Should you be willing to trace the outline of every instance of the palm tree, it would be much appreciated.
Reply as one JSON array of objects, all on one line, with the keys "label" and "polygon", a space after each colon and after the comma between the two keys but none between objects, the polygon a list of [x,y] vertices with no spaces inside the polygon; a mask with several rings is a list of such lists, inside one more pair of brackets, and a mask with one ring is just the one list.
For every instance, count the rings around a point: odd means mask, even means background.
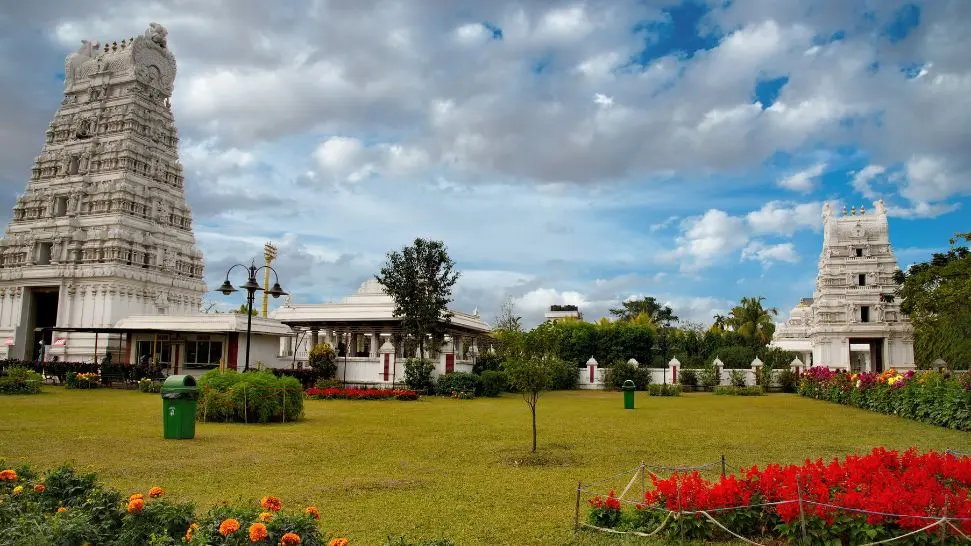
[{"label": "palm tree", "polygon": [[775,325],[771,317],[779,315],[776,308],[764,308],[761,303],[766,299],[762,296],[757,297],[743,297],[738,305],[731,310],[727,323],[744,338],[748,340],[754,345],[767,345],[773,336]]},{"label": "palm tree", "polygon": [[728,324],[728,317],[720,314],[715,314],[713,317],[713,323],[711,327],[712,331],[724,332]]}]

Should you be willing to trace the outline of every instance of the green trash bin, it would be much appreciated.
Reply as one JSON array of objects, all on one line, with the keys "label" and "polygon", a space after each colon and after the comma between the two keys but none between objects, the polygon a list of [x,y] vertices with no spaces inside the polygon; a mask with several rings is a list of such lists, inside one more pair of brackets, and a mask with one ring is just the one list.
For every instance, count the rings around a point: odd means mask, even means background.
[{"label": "green trash bin", "polygon": [[632,380],[627,380],[622,384],[622,389],[624,392],[624,409],[634,409],[635,407],[634,403],[635,385]]},{"label": "green trash bin", "polygon": [[195,432],[196,409],[199,392],[195,379],[188,375],[172,375],[165,380],[161,388],[161,395],[163,403],[163,426],[165,439],[193,439]]}]

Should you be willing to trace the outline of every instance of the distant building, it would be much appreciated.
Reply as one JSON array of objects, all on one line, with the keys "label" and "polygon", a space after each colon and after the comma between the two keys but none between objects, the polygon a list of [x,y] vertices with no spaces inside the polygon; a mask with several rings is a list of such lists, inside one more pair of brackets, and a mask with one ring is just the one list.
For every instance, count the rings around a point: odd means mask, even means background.
[{"label": "distant building", "polygon": [[913,328],[894,297],[896,287],[893,276],[898,267],[890,242],[886,210],[882,201],[876,201],[873,212],[867,214],[861,205],[858,214],[854,206],[849,216],[844,208],[842,217],[835,217],[827,203],[823,210],[824,232],[814,297],[804,299],[793,309],[789,320],[775,331],[772,346],[798,353],[803,363],[859,371],[882,371],[889,368],[904,369],[914,367]]},{"label": "distant building", "polygon": [[551,305],[548,312],[546,312],[544,316],[547,321],[557,321],[565,319],[573,319],[582,320],[583,316],[576,305]]}]

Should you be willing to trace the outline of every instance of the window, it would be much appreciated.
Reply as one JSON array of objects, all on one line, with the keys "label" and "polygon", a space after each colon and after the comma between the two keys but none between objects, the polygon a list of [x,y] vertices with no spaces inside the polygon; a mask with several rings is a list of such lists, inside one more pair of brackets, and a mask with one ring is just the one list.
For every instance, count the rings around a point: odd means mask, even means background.
[{"label": "window", "polygon": [[55,199],[54,216],[57,217],[62,217],[66,215],[67,211],[67,206],[68,198],[65,196],[60,196]]},{"label": "window", "polygon": [[46,265],[50,264],[52,255],[53,243],[49,242],[43,242],[39,244],[36,265]]},{"label": "window", "polygon": [[862,257],[863,255],[863,249],[861,248],[856,248],[855,251],[855,256],[858,257]]},{"label": "window", "polygon": [[216,367],[222,357],[222,341],[195,340],[185,342],[185,363],[188,368],[201,369],[206,369]]},{"label": "window", "polygon": [[858,285],[861,286],[865,286],[866,284],[866,275],[864,274],[859,274],[858,277]]},{"label": "window", "polygon": [[861,306],[860,310],[860,314],[861,322],[865,323],[870,322],[870,310],[869,306]]},{"label": "window", "polygon": [[165,368],[171,361],[171,344],[167,341],[156,341],[153,353],[152,341],[137,341],[136,350],[138,357],[138,363],[143,364],[150,364],[153,359]]}]

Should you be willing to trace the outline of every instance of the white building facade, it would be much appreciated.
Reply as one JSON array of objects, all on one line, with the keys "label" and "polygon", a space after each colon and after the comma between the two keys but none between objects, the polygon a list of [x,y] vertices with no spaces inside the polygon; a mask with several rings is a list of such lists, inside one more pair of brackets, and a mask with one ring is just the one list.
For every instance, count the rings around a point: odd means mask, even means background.
[{"label": "white building facade", "polygon": [[867,213],[864,206],[835,217],[828,203],[823,210],[824,237],[813,299],[804,299],[793,310],[790,319],[775,331],[772,345],[798,353],[806,364],[858,371],[881,371],[891,369],[914,369],[913,328],[907,317],[902,313],[895,295],[897,287],[893,277],[898,265],[890,243],[886,209],[882,201],[876,201],[872,212]]},{"label": "white building facade", "polygon": [[[130,315],[161,315],[197,313],[206,287],[203,281],[203,257],[193,237],[191,212],[185,200],[183,171],[177,153],[178,138],[170,106],[176,69],[175,59],[167,47],[165,28],[153,23],[141,37],[105,45],[84,41],[80,49],[66,58],[64,98],[46,132],[46,141],[33,166],[25,192],[16,199],[12,219],[0,241],[0,335],[7,358],[38,358],[40,346],[49,347],[54,343],[52,327],[109,327]],[[87,360],[96,355],[94,335],[78,331],[58,334],[61,360]]]}]

